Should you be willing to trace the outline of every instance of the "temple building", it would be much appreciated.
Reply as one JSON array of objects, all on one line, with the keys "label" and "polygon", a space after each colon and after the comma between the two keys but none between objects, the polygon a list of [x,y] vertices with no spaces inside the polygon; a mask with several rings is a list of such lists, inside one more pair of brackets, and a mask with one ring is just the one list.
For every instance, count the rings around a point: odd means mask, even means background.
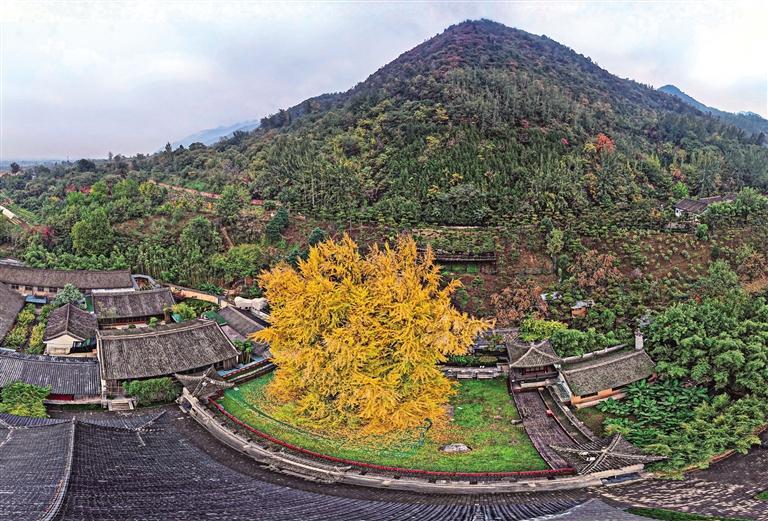
[{"label": "temple building", "polygon": [[556,445],[550,446],[573,468],[581,475],[590,474],[601,474],[610,475],[614,470],[622,469],[626,472],[633,471],[638,472],[643,470],[645,464],[663,460],[664,457],[652,455],[646,453],[629,442],[618,433],[610,437],[584,443],[564,446]]},{"label": "temple building", "polygon": [[101,369],[102,386],[108,396],[122,396],[122,385],[124,381],[182,374],[198,373],[212,366],[216,369],[230,369],[236,365],[239,352],[215,321],[199,319],[176,324],[164,325],[151,328],[118,329],[102,330],[97,332],[97,351]]},{"label": "temple building", "polygon": [[96,316],[70,303],[53,310],[48,317],[43,339],[46,346],[46,354],[62,356],[66,355],[89,356],[94,355],[95,344],[94,340],[98,326]]},{"label": "temple building", "polygon": [[159,288],[150,290],[119,292],[99,293],[92,296],[93,309],[101,326],[116,326],[134,324],[146,324],[153,318],[160,320],[165,319],[165,313],[176,303],[169,288]]},{"label": "temple building", "polygon": [[560,367],[560,379],[558,383],[570,397],[570,403],[577,407],[581,407],[593,405],[600,401],[610,398],[617,398],[623,396],[623,388],[634,382],[651,377],[654,373],[654,362],[643,349],[629,348],[621,346],[585,354],[579,357],[564,358]]},{"label": "temple building", "polygon": [[84,293],[94,293],[108,291],[126,291],[136,289],[129,270],[98,271],[90,270],[52,270],[5,264],[0,264],[0,282],[7,284],[14,290],[25,296],[34,296],[52,298],[67,284],[72,284]]},{"label": "temple building", "polygon": [[100,403],[101,394],[98,362],[91,358],[86,359],[78,358],[66,358],[41,355],[28,355],[0,348],[0,388],[11,383],[19,381],[42,387],[50,387],[50,394],[46,401],[50,403],[70,403],[74,401],[82,403]]},{"label": "temple building", "polygon": [[510,379],[510,384],[513,391],[528,388],[534,388],[554,382],[558,376],[557,366],[560,362],[560,357],[558,357],[548,340],[535,343],[533,342],[527,343],[520,340],[516,331],[505,336],[509,359]]}]

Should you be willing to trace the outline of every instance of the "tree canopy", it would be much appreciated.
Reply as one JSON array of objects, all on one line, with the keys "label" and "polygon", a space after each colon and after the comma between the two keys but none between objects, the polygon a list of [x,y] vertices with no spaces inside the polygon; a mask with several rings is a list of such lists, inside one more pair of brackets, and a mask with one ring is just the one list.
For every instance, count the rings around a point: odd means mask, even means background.
[{"label": "tree canopy", "polygon": [[296,270],[284,263],[259,277],[271,306],[271,327],[257,333],[256,338],[269,343],[277,370],[269,391],[276,399],[296,402],[297,412],[322,427],[360,429],[365,432],[376,433],[419,426],[427,419],[437,420],[445,416],[444,406],[454,389],[436,365],[451,355],[465,353],[478,332],[491,326],[490,322],[473,319],[451,307],[450,296],[461,286],[457,280],[441,288],[439,268],[433,263],[431,250],[422,256],[411,238],[400,238],[394,246],[374,247],[363,257],[357,246],[347,235],[339,241],[329,240],[311,248],[307,260],[299,260]]}]

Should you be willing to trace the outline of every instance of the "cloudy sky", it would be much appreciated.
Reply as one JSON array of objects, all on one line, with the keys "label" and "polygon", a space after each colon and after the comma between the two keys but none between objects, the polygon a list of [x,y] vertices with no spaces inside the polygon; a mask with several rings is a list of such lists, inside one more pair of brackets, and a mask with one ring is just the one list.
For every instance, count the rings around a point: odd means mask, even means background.
[{"label": "cloudy sky", "polygon": [[768,117],[768,1],[689,2],[567,1],[477,2],[356,2],[274,3],[238,1],[80,2],[73,0],[44,2],[0,0],[0,159],[105,157],[108,152],[127,154],[151,151],[199,130],[264,116],[314,95],[348,89],[403,52],[464,19],[488,18],[538,34],[544,34],[590,57],[612,73],[658,87],[670,82],[704,103],[729,111],[749,110]]}]

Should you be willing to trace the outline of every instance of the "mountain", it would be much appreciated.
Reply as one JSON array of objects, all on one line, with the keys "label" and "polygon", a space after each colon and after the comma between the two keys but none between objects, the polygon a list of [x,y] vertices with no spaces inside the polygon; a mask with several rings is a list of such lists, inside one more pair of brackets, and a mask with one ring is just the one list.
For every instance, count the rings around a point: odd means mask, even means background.
[{"label": "mountain", "polygon": [[677,87],[673,85],[663,85],[658,90],[677,97],[686,103],[705,113],[708,113],[751,134],[756,134],[763,133],[768,135],[768,120],[753,112],[743,112],[733,113],[720,110],[716,108],[705,105],[682,91]]},{"label": "mountain", "polygon": [[187,147],[191,144],[197,142],[207,145],[212,145],[222,139],[231,137],[235,131],[249,132],[258,128],[259,124],[259,120],[249,120],[225,126],[202,130],[196,133],[192,134],[172,143],[173,148],[177,148],[181,146]]},{"label": "mountain", "polygon": [[741,130],[706,115],[674,96],[611,74],[588,58],[545,36],[539,36],[486,20],[459,23],[403,54],[346,92],[319,96],[263,119],[257,131],[223,140],[207,148],[159,154],[134,162],[134,168],[176,183],[190,183],[216,191],[231,183],[246,183],[255,198],[280,200],[286,206],[310,215],[349,222],[393,222],[403,224],[475,225],[536,222],[546,219],[602,228],[610,222],[653,225],[659,221],[658,209],[668,204],[683,182],[692,196],[736,190],[746,184],[768,189],[768,151]]}]

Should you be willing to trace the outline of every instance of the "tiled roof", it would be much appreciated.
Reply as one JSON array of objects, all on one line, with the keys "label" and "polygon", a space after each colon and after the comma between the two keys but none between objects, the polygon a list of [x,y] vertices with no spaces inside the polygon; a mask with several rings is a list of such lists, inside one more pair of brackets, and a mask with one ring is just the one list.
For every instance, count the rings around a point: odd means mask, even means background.
[{"label": "tiled roof", "polygon": [[169,288],[160,288],[149,290],[93,294],[93,302],[94,310],[99,319],[125,319],[156,316],[162,315],[165,309],[171,307],[176,303]]},{"label": "tiled roof", "polygon": [[235,385],[225,381],[220,377],[215,369],[212,367],[199,375],[182,375],[178,374],[174,375],[189,392],[194,396],[199,398],[206,397],[218,391],[228,389]]},{"label": "tiled roof", "polygon": [[50,287],[61,288],[69,283],[82,290],[105,289],[129,289],[134,287],[129,270],[102,271],[82,270],[57,270],[43,269],[6,265],[0,265],[0,282],[23,286],[27,285],[41,287]]},{"label": "tiled roof", "polygon": [[591,499],[581,504],[576,506],[564,513],[533,518],[529,521],[648,521],[648,518],[629,513],[616,507],[611,506],[598,499]]},{"label": "tiled roof", "polygon": [[24,305],[25,301],[23,296],[4,284],[0,283],[0,341],[4,338],[11,329],[18,314]]},{"label": "tiled roof", "polygon": [[675,209],[695,214],[698,214],[702,212],[711,204],[722,202],[729,202],[735,200],[735,195],[731,194],[708,197],[704,198],[696,199],[685,198],[675,204]]},{"label": "tiled roof", "polygon": [[86,340],[94,337],[98,326],[97,320],[96,316],[72,304],[67,304],[52,311],[49,315],[43,339],[47,341],[56,338],[65,334],[69,335],[80,340]]},{"label": "tiled roof", "polygon": [[581,361],[563,364],[561,373],[574,395],[581,396],[592,394],[608,389],[614,389],[651,376],[654,370],[654,363],[644,350],[631,349],[612,352]]},{"label": "tiled roof", "polygon": [[97,344],[103,379],[108,380],[124,380],[168,375],[206,367],[236,357],[239,353],[215,321],[194,320],[182,323],[155,327],[117,330],[102,330],[97,333]]},{"label": "tiled roof", "polygon": [[557,356],[549,341],[545,340],[538,343],[532,343],[526,344],[518,341],[508,342],[507,345],[510,363],[510,367],[519,368],[528,368],[552,365],[560,362],[560,357]]},{"label": "tiled roof", "polygon": [[560,445],[550,445],[559,454],[580,474],[587,474],[612,470],[616,470],[639,464],[644,464],[662,460],[663,457],[645,453],[625,439],[619,433],[610,437],[572,446]]},{"label": "tiled roof", "polygon": [[91,396],[98,396],[100,392],[99,364],[94,359],[56,357],[40,355],[28,355],[6,350],[0,350],[0,388],[15,381],[19,381],[43,387],[50,386],[52,394],[57,394]]},{"label": "tiled roof", "polygon": [[16,427],[4,428],[0,423],[0,466],[0,520],[17,521],[35,521],[51,519],[55,516],[63,501],[66,493],[66,485],[70,475],[74,442],[75,424],[70,421],[53,424],[41,425],[34,428],[24,427]]},{"label": "tiled roof", "polygon": [[[217,443],[186,427],[187,421],[178,421],[170,414],[145,416],[133,414],[93,420],[77,420],[31,429],[0,429],[0,521],[76,520],[213,519],[242,520],[255,518],[286,521],[323,520],[345,521],[410,519],[424,521],[456,521],[480,518],[517,520],[554,514],[570,509],[583,500],[570,492],[549,492],[544,495],[525,494],[481,503],[447,499],[434,502],[416,502],[371,491],[350,497],[333,493],[324,494],[321,485],[314,492],[270,479],[262,479],[230,463],[225,464],[198,443]],[[242,460],[250,469],[251,459]]]},{"label": "tiled roof", "polygon": [[232,306],[228,306],[218,311],[218,314],[226,320],[228,325],[244,337],[247,338],[254,333],[264,329],[264,325],[260,323],[251,315],[245,311],[237,309]]}]

